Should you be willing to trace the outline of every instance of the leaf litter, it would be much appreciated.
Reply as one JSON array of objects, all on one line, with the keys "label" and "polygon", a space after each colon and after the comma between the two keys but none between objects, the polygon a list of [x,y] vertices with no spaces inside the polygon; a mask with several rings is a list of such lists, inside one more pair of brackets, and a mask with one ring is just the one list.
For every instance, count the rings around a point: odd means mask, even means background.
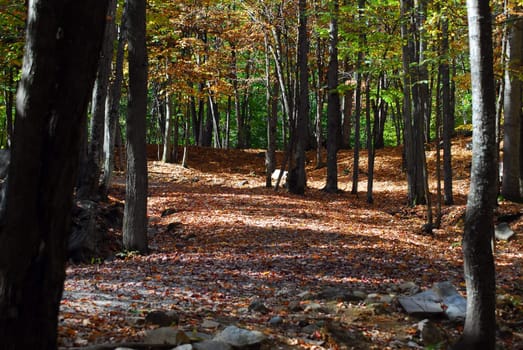
[{"label": "leaf litter", "polygon": [[[389,148],[377,151],[374,190],[375,204],[366,204],[366,161],[362,159],[358,196],[350,194],[352,174],[352,151],[339,152],[339,194],[323,193],[326,169],[313,169],[313,154],[308,157],[308,188],[304,197],[265,188],[264,160],[261,151],[219,150],[190,147],[188,168],[154,161],[149,161],[149,239],[151,254],[145,256],[129,253],[90,263],[68,266],[59,322],[59,343],[63,349],[103,343],[139,342],[153,326],[143,323],[145,315],[154,310],[175,311],[179,316],[179,327],[188,330],[201,330],[205,320],[224,325],[235,324],[264,332],[271,339],[266,349],[411,349],[418,341],[414,325],[420,320],[405,314],[394,298],[380,306],[355,299],[348,300],[335,295],[333,300],[323,297],[329,288],[355,294],[397,295],[400,284],[411,283],[424,290],[441,281],[450,281],[465,296],[462,267],[461,235],[468,183],[470,152],[465,149],[466,138],[454,139],[455,206],[443,206],[442,228],[434,230],[434,236],[420,235],[420,228],[425,222],[425,207],[407,207],[405,174],[401,171],[401,148]],[[510,348],[523,344],[523,280],[520,275],[523,254],[519,235],[523,222],[518,220],[510,224],[517,236],[509,242],[498,242],[496,247],[498,310],[500,326],[499,342]],[[124,195],[124,176],[119,174],[111,191],[110,201],[122,203]],[[437,320],[449,341],[456,339],[463,325]],[[519,205],[501,201],[498,214],[522,213]],[[429,150],[428,155],[432,194],[436,190],[434,156]],[[254,300],[262,300],[267,312],[258,312],[249,308]],[[274,326],[269,322],[277,315],[283,321]],[[121,232],[115,230],[111,235],[121,240]]]}]

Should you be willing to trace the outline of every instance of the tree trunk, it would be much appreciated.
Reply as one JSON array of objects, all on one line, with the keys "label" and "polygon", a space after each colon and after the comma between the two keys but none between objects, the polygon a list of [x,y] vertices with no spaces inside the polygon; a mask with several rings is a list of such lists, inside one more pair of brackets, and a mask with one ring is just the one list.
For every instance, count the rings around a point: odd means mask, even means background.
[{"label": "tree trunk", "polygon": [[[361,45],[358,50],[356,68],[356,79],[355,102],[355,119],[354,132],[353,167],[352,186],[351,193],[356,195],[358,194],[359,172],[360,142],[361,112],[362,72],[364,61],[364,56],[363,47],[365,46],[366,40],[365,34],[361,33],[359,36],[359,44]],[[365,7],[365,0],[358,0],[358,18],[360,22],[363,22]]]},{"label": "tree trunk", "polygon": [[338,0],[334,0],[329,4],[331,15],[331,19],[329,31],[329,61],[327,77],[328,97],[328,114],[327,112],[328,122],[327,149],[327,180],[324,190],[328,192],[337,192],[338,188],[337,155],[339,143],[338,137],[340,128],[340,99],[338,91],[338,70],[339,66],[338,59],[338,24],[339,4]]},{"label": "tree trunk", "polygon": [[70,227],[73,190],[78,168],[79,143],[82,123],[86,116],[87,107],[95,76],[104,31],[107,2],[89,0],[77,2],[30,0],[22,75],[17,96],[17,107],[7,191],[7,204],[0,231],[0,334],[4,350],[55,350],[57,346],[57,321],[65,274],[66,248]]},{"label": "tree trunk", "polygon": [[[126,28],[127,6],[124,6],[120,27],[116,52],[116,57],[114,67],[113,80],[110,85],[106,102],[104,127],[103,172],[100,183],[100,194],[102,198],[106,198],[111,184],[114,165],[114,160],[116,139],[120,134],[119,122],[121,94],[123,77],[124,53],[124,49],[126,41]],[[114,26],[116,23],[112,22]],[[122,161],[120,156],[120,162]]]},{"label": "tree trunk", "polygon": [[467,294],[467,310],[463,338],[458,348],[465,349],[495,350],[496,327],[495,306],[495,270],[491,243],[494,232],[494,211],[497,193],[497,162],[495,113],[495,97],[493,65],[491,16],[489,2],[478,0],[467,0],[469,31],[471,76],[474,132],[473,137],[473,158],[471,172],[471,181],[467,204],[463,242],[464,265]]},{"label": "tree trunk", "polygon": [[297,117],[293,134],[293,140],[292,165],[290,168],[288,179],[289,191],[295,194],[304,194],[306,186],[305,155],[309,109],[308,94],[309,96],[308,80],[309,76],[308,71],[308,64],[309,42],[307,35],[307,7],[306,0],[299,0],[299,19],[298,42],[298,60],[299,82],[299,91],[297,103]]},{"label": "tree trunk", "polygon": [[505,199],[517,202],[523,202],[523,187],[520,159],[520,152],[522,145],[521,138],[522,98],[521,68],[520,70],[523,57],[523,18],[518,15],[510,15],[511,19],[508,30],[508,37],[506,43],[506,48],[507,66],[505,70],[504,93],[504,135],[503,158],[503,179],[501,189],[501,193]]},{"label": "tree trunk", "polygon": [[88,146],[87,160],[85,172],[80,179],[80,185],[76,196],[81,199],[91,199],[95,200],[99,199],[99,183],[101,175],[104,135],[104,130],[105,108],[112,62],[114,42],[115,38],[114,25],[116,10],[116,0],[110,0],[109,2],[104,35],[104,41],[99,60],[97,76],[93,90],[91,106],[90,140]]},{"label": "tree trunk", "polygon": [[316,54],[317,68],[318,74],[316,85],[316,107],[315,126],[316,148],[316,170],[324,166],[322,158],[323,139],[322,122],[322,118],[324,103],[324,92],[323,88],[324,84],[324,79],[323,74],[324,68],[322,46],[322,41],[319,34],[315,35],[317,43],[316,44]]},{"label": "tree trunk", "polygon": [[127,0],[128,8],[128,49],[129,71],[129,88],[127,116],[127,140],[126,144],[127,154],[126,191],[123,225],[123,244],[125,249],[138,251],[145,254],[148,250],[147,235],[147,182],[146,135],[147,96],[147,53],[145,37],[146,32],[145,23],[146,5],[145,0]]},{"label": "tree trunk", "polygon": [[449,43],[448,30],[448,20],[445,16],[442,20],[441,28],[442,34],[442,56],[444,60],[440,66],[441,75],[442,95],[443,132],[443,162],[444,184],[444,203],[451,206],[454,202],[453,198],[452,169],[451,139],[454,131],[454,120],[451,102],[451,89],[450,72],[448,60]]},{"label": "tree trunk", "polygon": [[163,143],[162,162],[167,163],[173,163],[173,145],[172,140],[173,124],[172,101],[170,93],[167,92],[165,96],[165,120],[163,138]]},{"label": "tree trunk", "polygon": [[271,67],[269,55],[268,39],[266,35],[265,40],[266,77],[265,75],[266,87],[267,119],[267,148],[265,161],[266,169],[266,187],[272,187],[272,174],[276,168],[276,138],[277,126],[278,104],[278,87],[277,82],[274,82],[274,87],[271,77]]}]

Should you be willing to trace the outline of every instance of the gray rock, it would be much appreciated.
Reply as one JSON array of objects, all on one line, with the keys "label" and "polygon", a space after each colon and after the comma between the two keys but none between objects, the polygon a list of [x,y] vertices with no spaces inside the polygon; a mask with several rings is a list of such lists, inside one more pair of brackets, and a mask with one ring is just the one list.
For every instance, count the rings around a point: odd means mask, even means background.
[{"label": "gray rock", "polygon": [[155,329],[148,332],[147,333],[144,340],[144,343],[149,344],[163,344],[178,345],[187,344],[191,342],[189,337],[182,331],[171,327],[160,327],[162,328]]},{"label": "gray rock", "polygon": [[439,328],[435,324],[431,322],[427,319],[425,319],[420,322],[417,325],[420,335],[421,340],[425,346],[434,345],[441,343],[445,340],[445,336]]},{"label": "gray rock", "polygon": [[356,290],[352,292],[352,296],[355,301],[362,301],[366,299],[368,295],[364,292],[359,290]]},{"label": "gray rock", "polygon": [[436,284],[430,289],[412,296],[406,296],[398,298],[398,300],[407,313],[416,315],[420,317],[428,317],[440,314],[445,314],[450,320],[454,321],[463,320],[466,315],[466,299],[459,294],[453,285],[449,282],[441,282]]},{"label": "gray rock", "polygon": [[509,226],[506,222],[502,222],[495,226],[495,235],[496,239],[508,241],[514,234],[514,232]]},{"label": "gray rock", "polygon": [[283,318],[280,316],[274,316],[269,320],[269,324],[272,326],[277,326],[282,324],[283,322]]},{"label": "gray rock", "polygon": [[291,301],[288,305],[288,310],[292,312],[299,312],[304,310],[304,309],[300,302],[296,301]]},{"label": "gray rock", "polygon": [[301,332],[308,334],[312,334],[318,330],[320,328],[316,325],[314,324],[310,324],[305,326],[301,329]]},{"label": "gray rock", "polygon": [[260,344],[266,340],[266,336],[262,333],[258,331],[252,331],[244,329],[239,328],[235,326],[229,326],[221,332],[215,336],[214,340],[224,342],[234,347],[242,347],[255,345]]},{"label": "gray rock", "polygon": [[308,313],[309,312],[320,312],[324,309],[323,308],[320,304],[316,303],[310,303],[305,306],[304,312]]},{"label": "gray rock", "polygon": [[181,345],[174,348],[171,350],[192,350],[194,349],[192,345],[193,344],[183,344],[185,345]]},{"label": "gray rock", "polygon": [[113,350],[135,350],[135,349],[127,347],[118,347]]},{"label": "gray rock", "polygon": [[172,311],[167,311],[167,312],[159,310],[155,310],[148,313],[145,318],[145,323],[150,324],[157,325],[161,327],[166,327],[178,324],[179,320],[179,316],[176,312]]},{"label": "gray rock", "polygon": [[207,340],[205,341],[193,344],[193,346],[194,350],[232,350],[232,349],[231,345],[221,341],[211,340]]},{"label": "gray rock", "polygon": [[210,329],[214,329],[219,327],[221,324],[215,321],[209,320],[205,319],[201,325],[202,328]]},{"label": "gray rock", "polygon": [[414,294],[418,293],[420,289],[418,285],[416,283],[409,281],[411,282],[406,282],[399,285],[398,287],[400,292],[405,293]]},{"label": "gray rock", "polygon": [[265,314],[269,312],[269,309],[265,306],[264,302],[258,299],[256,300],[254,300],[249,306],[249,310],[252,311],[259,312],[263,314]]}]

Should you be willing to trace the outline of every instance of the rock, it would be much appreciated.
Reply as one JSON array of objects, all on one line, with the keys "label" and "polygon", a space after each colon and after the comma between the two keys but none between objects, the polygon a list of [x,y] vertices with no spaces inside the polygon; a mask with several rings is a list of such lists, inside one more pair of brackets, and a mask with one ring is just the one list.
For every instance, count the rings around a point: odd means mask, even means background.
[{"label": "rock", "polygon": [[191,345],[193,344],[185,344],[183,345],[177,346],[177,347],[172,350],[192,350],[195,348]]},{"label": "rock", "polygon": [[305,291],[300,293],[296,296],[302,300],[306,300],[311,299],[312,295],[310,291]]},{"label": "rock", "polygon": [[272,326],[277,326],[282,324],[283,322],[283,318],[280,316],[274,316],[269,320],[269,324]]},{"label": "rock", "polygon": [[352,292],[352,296],[355,301],[362,301],[366,299],[368,295],[364,292],[362,291],[356,290]]},{"label": "rock", "polygon": [[428,320],[429,319],[425,319],[420,322],[417,325],[420,335],[421,340],[425,346],[435,345],[441,343],[445,341],[445,337],[441,330],[433,323]]},{"label": "rock", "polygon": [[496,239],[508,241],[514,234],[514,232],[506,222],[502,222],[495,226],[495,235]]},{"label": "rock", "polygon": [[416,315],[420,317],[428,317],[441,314],[445,314],[451,321],[464,320],[466,313],[466,299],[459,294],[453,285],[449,282],[441,282],[436,284],[430,289],[412,296],[407,296],[399,297],[398,300],[407,313]]},{"label": "rock", "polygon": [[405,293],[414,294],[418,293],[420,289],[418,285],[416,283],[412,282],[407,282],[400,284],[398,287],[400,292]]},{"label": "rock", "polygon": [[157,325],[161,327],[166,327],[178,324],[179,320],[179,316],[173,311],[167,311],[167,312],[156,310],[148,313],[145,318],[145,323],[150,324]]},{"label": "rock", "polygon": [[258,300],[255,300],[250,304],[248,309],[251,311],[259,312],[263,314],[265,314],[269,312],[270,311],[261,300],[257,299]]},{"label": "rock", "polygon": [[171,327],[162,327],[150,331],[145,335],[144,343],[149,344],[165,344],[178,345],[187,344],[191,342],[189,337],[182,331]]},{"label": "rock", "polygon": [[317,303],[310,303],[306,305],[304,311],[305,313],[312,312],[321,312],[323,309],[321,305]]},{"label": "rock", "polygon": [[215,321],[209,320],[205,319],[201,325],[202,328],[210,329],[214,329],[219,327],[221,324]]},{"label": "rock", "polygon": [[97,229],[96,220],[98,209],[97,203],[89,200],[81,200],[76,202],[76,204],[73,208],[73,213],[72,226],[67,248],[69,256],[75,263],[85,262],[89,262],[91,258],[96,257],[100,255],[99,246],[99,241],[101,241],[103,236],[101,231]]},{"label": "rock", "polygon": [[364,302],[366,304],[374,304],[378,303],[383,304],[392,304],[392,303],[394,299],[391,295],[383,294],[372,293],[367,296],[367,297]]},{"label": "rock", "polygon": [[193,344],[193,346],[194,350],[232,350],[232,346],[224,342],[212,340],[207,340],[205,341]]},{"label": "rock", "polygon": [[260,344],[266,340],[266,336],[262,333],[258,331],[252,331],[244,329],[239,328],[235,326],[229,326],[221,332],[215,336],[214,340],[224,342],[234,347],[242,347],[251,346],[255,345]]},{"label": "rock", "polygon": [[308,334],[312,334],[318,330],[319,330],[319,327],[317,325],[313,324],[311,324],[304,326],[301,330],[301,332]]},{"label": "rock", "polygon": [[113,350],[135,350],[135,349],[127,347],[118,347]]},{"label": "rock", "polygon": [[304,307],[302,306],[300,302],[296,301],[291,301],[288,305],[288,310],[292,312],[300,312],[304,310]]}]

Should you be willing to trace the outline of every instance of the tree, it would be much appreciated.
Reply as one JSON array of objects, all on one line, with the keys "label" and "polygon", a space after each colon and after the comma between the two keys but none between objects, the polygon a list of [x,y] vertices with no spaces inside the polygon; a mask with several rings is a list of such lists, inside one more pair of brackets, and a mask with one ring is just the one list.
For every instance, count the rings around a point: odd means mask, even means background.
[{"label": "tree", "polygon": [[332,0],[330,3],[331,19],[329,31],[329,63],[327,76],[328,98],[328,109],[327,116],[328,120],[327,149],[327,182],[325,187],[325,191],[330,192],[338,192],[337,154],[339,142],[338,135],[340,128],[340,99],[338,89],[338,22],[339,4],[338,0]]},{"label": "tree", "polygon": [[120,105],[123,76],[123,71],[126,37],[126,28],[127,6],[124,6],[121,21],[119,28],[118,42],[116,50],[116,55],[113,72],[113,79],[109,87],[105,110],[104,133],[103,162],[103,170],[100,185],[100,193],[103,199],[107,196],[112,179],[112,175],[114,164],[114,158],[115,146],[117,137],[121,139],[120,131],[120,127],[118,123],[120,112]]},{"label": "tree", "polygon": [[503,164],[503,179],[501,189],[501,194],[507,199],[519,202],[523,201],[523,179],[521,159],[521,149],[522,145],[521,136],[522,100],[522,90],[521,72],[520,67],[523,60],[523,18],[518,14],[509,14],[508,37],[506,41],[506,54],[507,66],[505,70],[504,91],[504,129]]},{"label": "tree", "polygon": [[0,331],[4,349],[37,349],[54,350],[57,346],[57,321],[65,274],[66,248],[70,227],[73,191],[78,165],[80,126],[86,117],[87,106],[95,77],[104,28],[107,5],[106,1],[88,0],[82,2],[57,0],[29,0],[26,41],[21,80],[17,96],[17,106],[7,192],[7,205],[0,229]]},{"label": "tree", "polygon": [[496,330],[495,309],[495,270],[491,243],[494,231],[494,211],[497,193],[497,163],[495,91],[493,65],[491,13],[488,2],[480,0],[467,0],[469,29],[471,77],[473,110],[473,155],[471,173],[471,181],[467,204],[463,242],[464,267],[467,295],[467,312],[463,337],[456,349],[495,349],[495,334]]},{"label": "tree", "polygon": [[126,250],[136,250],[142,253],[147,253],[148,249],[147,236],[147,183],[146,132],[147,98],[147,53],[145,37],[146,31],[145,21],[146,17],[146,5],[145,0],[127,0],[128,12],[127,24],[129,72],[129,87],[127,117],[127,140],[126,144],[127,156],[126,191],[123,225],[123,243]]},{"label": "tree", "polygon": [[288,178],[289,192],[296,194],[304,194],[306,186],[305,155],[305,151],[309,110],[308,67],[309,40],[307,36],[307,7],[306,0],[299,0],[299,18],[298,41],[298,58],[299,90],[297,104],[297,114],[295,122],[293,126],[293,134],[291,143],[293,150],[291,155],[292,160]]},{"label": "tree", "polygon": [[97,76],[93,90],[91,108],[90,141],[88,145],[87,162],[84,169],[84,173],[80,176],[77,194],[78,198],[98,199],[99,195],[99,184],[101,173],[104,137],[104,125],[106,104],[111,66],[113,55],[113,49],[115,37],[114,25],[116,10],[116,0],[109,0],[108,12],[106,18],[107,22],[105,28],[104,37],[104,41],[100,55]]}]

